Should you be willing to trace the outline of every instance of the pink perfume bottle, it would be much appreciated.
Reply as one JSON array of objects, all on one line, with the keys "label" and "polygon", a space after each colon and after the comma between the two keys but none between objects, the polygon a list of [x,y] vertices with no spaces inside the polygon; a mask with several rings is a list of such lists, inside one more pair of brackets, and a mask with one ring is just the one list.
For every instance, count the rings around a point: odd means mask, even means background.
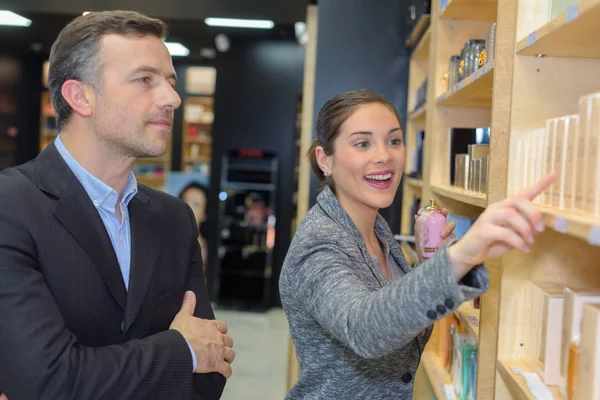
[{"label": "pink perfume bottle", "polygon": [[441,213],[442,208],[432,198],[429,205],[419,211],[416,223],[416,230],[418,237],[417,239],[420,245],[420,258],[424,260],[429,258],[435,254],[442,239],[440,234],[446,224],[446,217]]}]

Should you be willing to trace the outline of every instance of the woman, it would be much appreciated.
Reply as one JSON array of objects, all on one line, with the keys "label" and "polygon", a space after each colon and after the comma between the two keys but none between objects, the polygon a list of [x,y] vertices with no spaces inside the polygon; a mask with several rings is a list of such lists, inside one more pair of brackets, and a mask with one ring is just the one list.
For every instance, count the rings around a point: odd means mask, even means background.
[{"label": "woman", "polygon": [[[540,214],[529,202],[554,181],[554,175],[550,175],[521,195],[489,206],[461,240],[452,239],[438,250],[434,256],[414,269],[408,265],[386,222],[378,214],[378,209],[391,206],[405,167],[405,151],[399,117],[393,106],[373,92],[362,90],[342,94],[328,101],[320,111],[317,122],[317,139],[308,153],[314,171],[324,185],[315,205],[307,214],[298,228],[285,260],[280,279],[280,292],[300,365],[300,379],[288,394],[287,399],[411,399],[415,372],[435,321],[451,313],[463,302],[481,295],[488,289],[488,273],[481,263],[487,258],[499,257],[513,249],[528,251],[527,245],[543,227]],[[450,234],[454,226],[447,225],[445,235]]]},{"label": "woman", "polygon": [[206,275],[207,254],[208,246],[206,238],[204,236],[203,224],[206,220],[206,213],[208,194],[207,188],[200,184],[195,182],[191,182],[179,193],[179,198],[187,203],[190,207],[195,217],[199,232],[198,240],[201,248],[204,272]]}]

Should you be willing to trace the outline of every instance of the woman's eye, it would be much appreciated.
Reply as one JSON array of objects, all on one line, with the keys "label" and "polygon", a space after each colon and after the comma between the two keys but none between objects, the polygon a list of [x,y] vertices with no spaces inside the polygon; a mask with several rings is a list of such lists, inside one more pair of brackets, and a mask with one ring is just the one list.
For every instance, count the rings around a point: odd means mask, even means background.
[{"label": "woman's eye", "polygon": [[364,141],[362,142],[360,142],[356,144],[356,147],[360,148],[364,148],[368,147],[368,142]]},{"label": "woman's eye", "polygon": [[402,144],[402,141],[399,139],[394,139],[390,140],[389,144],[393,146],[396,146]]}]

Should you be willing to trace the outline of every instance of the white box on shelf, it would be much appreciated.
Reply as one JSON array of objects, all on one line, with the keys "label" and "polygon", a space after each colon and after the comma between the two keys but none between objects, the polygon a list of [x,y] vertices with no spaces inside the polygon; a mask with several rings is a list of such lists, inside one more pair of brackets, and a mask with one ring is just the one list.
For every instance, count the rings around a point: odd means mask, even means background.
[{"label": "white box on shelf", "polygon": [[600,400],[600,306],[587,304],[584,308],[582,327],[580,369],[579,386],[578,395],[580,399]]},{"label": "white box on shelf", "polygon": [[600,289],[575,289],[566,287],[564,290],[564,298],[563,331],[561,341],[561,356],[560,365],[561,371],[559,382],[559,387],[563,396],[566,396],[567,388],[568,358],[570,343],[575,339],[581,337],[581,325],[584,305],[589,304],[600,304]]}]

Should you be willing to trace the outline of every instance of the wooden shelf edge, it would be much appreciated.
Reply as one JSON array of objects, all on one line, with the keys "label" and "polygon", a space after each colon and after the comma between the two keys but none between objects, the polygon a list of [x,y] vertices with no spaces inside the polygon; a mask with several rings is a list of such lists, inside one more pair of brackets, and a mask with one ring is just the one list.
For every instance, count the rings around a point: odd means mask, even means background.
[{"label": "wooden shelf edge", "polygon": [[427,60],[429,56],[429,50],[431,43],[431,26],[429,26],[415,47],[411,55],[411,60]]},{"label": "wooden shelf edge", "polygon": [[420,179],[405,177],[404,179],[405,183],[414,188],[422,189],[423,185],[423,181]]},{"label": "wooden shelf edge", "polygon": [[[498,2],[495,0],[482,0],[474,2],[470,0],[449,0],[447,5],[439,11],[439,19],[446,19],[468,20],[489,21],[495,21],[497,18],[497,6]],[[468,9],[468,11],[464,11],[464,9]]]},{"label": "wooden shelf edge", "polygon": [[410,120],[415,121],[420,120],[424,120],[426,116],[426,108],[427,110],[426,104],[424,104],[418,108],[410,114]]},{"label": "wooden shelf edge", "polygon": [[430,25],[431,15],[429,14],[422,14],[419,20],[413,29],[409,37],[406,42],[406,46],[409,48],[412,48],[416,46],[420,38],[422,38],[422,35],[429,26]]},{"label": "wooden shelf edge", "polygon": [[[499,359],[497,362],[497,369],[500,375],[506,384],[509,390],[517,399],[532,400],[538,399],[532,394],[527,385],[524,378],[516,373],[512,368],[518,368],[524,372],[535,372],[531,366],[534,363],[522,360],[503,360]],[[563,398],[560,394],[558,388],[555,386],[548,386],[555,400],[563,400]]]},{"label": "wooden shelf edge", "polygon": [[452,385],[452,380],[449,374],[441,364],[437,355],[433,352],[426,351],[422,354],[421,361],[423,364],[426,372],[437,399],[444,400],[453,400],[457,397],[447,395],[446,385],[448,385],[454,395],[454,389]]},{"label": "wooden shelf edge", "polygon": [[475,340],[479,341],[479,323],[480,311],[474,307],[471,301],[465,302],[455,311],[455,314],[466,328],[469,333]]},{"label": "wooden shelf edge", "polygon": [[477,193],[447,185],[432,185],[432,191],[437,194],[444,197],[477,207],[484,208],[487,206],[487,195],[483,193]]},{"label": "wooden shelf edge", "polygon": [[[495,62],[495,60],[489,60],[486,64],[458,83],[453,86],[449,92],[445,92],[437,98],[437,103],[441,105],[454,105],[454,101],[476,85],[482,84],[483,79],[489,78],[490,86],[491,88],[493,84],[493,77]],[[488,105],[488,101],[482,102],[481,103],[483,105]],[[491,108],[491,97],[489,100],[489,105]]]},{"label": "wooden shelf edge", "polygon": [[[588,51],[578,55],[570,54],[568,50],[560,49],[553,53],[553,51],[544,51],[548,48],[541,42],[555,42],[560,41],[565,36],[561,34],[562,28],[571,29],[576,25],[581,24],[582,26],[577,33],[582,34],[581,30],[591,29],[596,30],[596,26],[597,18],[600,14],[600,0],[585,0],[571,5],[562,13],[547,23],[517,42],[515,49],[516,53],[522,55],[532,55],[543,54],[551,56],[566,56],[586,58],[592,57],[596,58],[600,57],[600,53],[596,51],[593,54]],[[567,34],[567,36],[576,36]],[[556,38],[561,35],[562,38]]]},{"label": "wooden shelf edge", "polygon": [[600,246],[600,219],[595,219],[592,217],[581,214],[569,212],[537,205],[536,207],[542,212],[542,220],[546,226],[560,233],[570,235],[583,240],[591,245]]}]

